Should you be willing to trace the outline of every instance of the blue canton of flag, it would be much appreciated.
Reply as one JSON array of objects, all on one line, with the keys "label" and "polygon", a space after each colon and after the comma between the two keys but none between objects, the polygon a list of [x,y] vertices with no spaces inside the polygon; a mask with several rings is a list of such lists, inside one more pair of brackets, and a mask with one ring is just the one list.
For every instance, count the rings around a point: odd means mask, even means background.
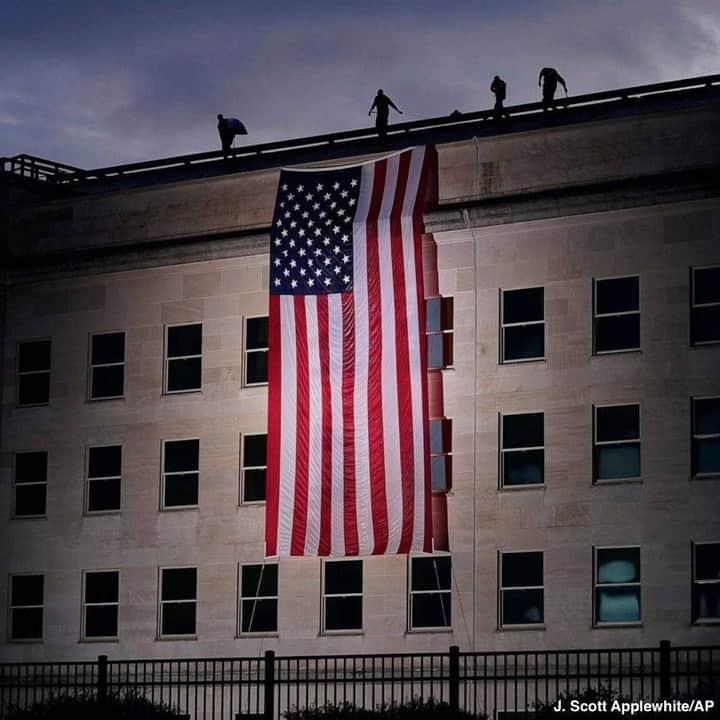
[{"label": "blue canton of flag", "polygon": [[359,198],[361,170],[359,166],[328,171],[282,171],[272,230],[270,266],[270,293],[286,295],[312,295],[344,292],[352,289],[353,265],[353,222]]}]

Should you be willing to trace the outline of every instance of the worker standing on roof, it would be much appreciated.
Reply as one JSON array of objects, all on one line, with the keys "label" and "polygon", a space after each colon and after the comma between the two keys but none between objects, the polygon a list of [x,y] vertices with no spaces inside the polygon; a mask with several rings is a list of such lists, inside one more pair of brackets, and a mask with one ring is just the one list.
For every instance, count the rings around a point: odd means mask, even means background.
[{"label": "worker standing on roof", "polygon": [[375,108],[376,112],[376,128],[380,137],[384,138],[387,133],[389,110],[390,106],[400,114],[403,113],[381,89],[379,89],[371,107],[368,113],[369,116]]},{"label": "worker standing on roof", "polygon": [[224,155],[228,155],[231,151],[233,140],[236,135],[247,135],[247,131],[243,123],[236,118],[226,118],[221,114],[217,115],[218,122],[217,126],[220,137],[223,153]]},{"label": "worker standing on roof", "polygon": [[508,117],[507,113],[505,112],[503,104],[506,97],[507,85],[498,75],[495,75],[489,90],[495,95],[494,117],[497,121],[503,117]]},{"label": "worker standing on roof", "polygon": [[543,110],[545,111],[554,105],[554,98],[558,83],[562,85],[567,97],[567,87],[565,81],[556,69],[545,67],[540,72],[538,82],[539,87],[542,83],[543,97]]}]

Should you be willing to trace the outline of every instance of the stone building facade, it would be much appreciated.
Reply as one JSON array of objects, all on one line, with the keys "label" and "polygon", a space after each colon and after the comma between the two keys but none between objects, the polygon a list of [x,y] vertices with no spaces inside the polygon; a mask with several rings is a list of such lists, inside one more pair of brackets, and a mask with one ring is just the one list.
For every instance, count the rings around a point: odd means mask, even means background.
[{"label": "stone building facade", "polygon": [[[262,378],[262,321],[268,306],[268,232],[279,168],[234,169],[217,161],[218,172],[143,181],[120,176],[54,193],[1,172],[7,250],[4,291],[0,489],[0,658],[8,660],[255,655],[269,648],[285,654],[441,650],[453,644],[476,650],[649,646],[663,639],[690,644],[717,643],[720,617],[720,259],[720,100],[711,88],[705,95],[677,92],[615,112],[541,117],[481,132],[447,130],[438,143],[438,202],[424,219],[437,247],[438,296],[452,298],[452,362],[439,371],[450,435],[451,479],[446,498],[450,553],[428,566],[402,556],[364,558],[338,581],[319,558],[285,558],[257,584],[263,557],[262,446],[251,439],[266,432],[267,388]],[[334,631],[328,615],[338,594],[340,610],[360,607],[361,626]],[[411,613],[412,602],[431,607],[432,627]],[[379,152],[374,140],[351,153],[368,157]]]}]

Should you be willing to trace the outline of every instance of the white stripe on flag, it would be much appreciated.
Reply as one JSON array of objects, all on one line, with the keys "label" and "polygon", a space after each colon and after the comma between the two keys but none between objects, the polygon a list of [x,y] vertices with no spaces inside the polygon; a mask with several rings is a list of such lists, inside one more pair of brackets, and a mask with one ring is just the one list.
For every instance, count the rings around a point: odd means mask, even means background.
[{"label": "white stripe on flag", "polygon": [[317,303],[317,295],[305,295],[306,324],[307,328],[308,388],[309,409],[308,426],[308,491],[307,520],[305,538],[305,555],[317,555],[320,535],[322,451],[322,391]]},{"label": "white stripe on flag", "polygon": [[344,539],[343,486],[344,440],[342,380],[343,360],[343,326],[341,297],[339,293],[328,294],[329,356],[329,367],[331,398],[332,428],[331,455],[331,499],[330,503],[331,523],[331,555],[344,555],[345,544]]}]

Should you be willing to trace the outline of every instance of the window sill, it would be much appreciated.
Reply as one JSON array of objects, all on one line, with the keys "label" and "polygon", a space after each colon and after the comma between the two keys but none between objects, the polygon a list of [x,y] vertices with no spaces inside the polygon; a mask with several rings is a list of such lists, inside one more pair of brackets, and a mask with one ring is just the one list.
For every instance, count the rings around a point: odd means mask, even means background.
[{"label": "window sill", "polygon": [[188,394],[202,394],[202,388],[193,388],[195,389],[179,390],[170,391],[168,390],[164,390],[163,393],[164,396],[187,395]]},{"label": "window sill", "polygon": [[690,342],[690,348],[696,349],[699,348],[712,347],[716,347],[720,346],[720,339],[715,340],[696,342]]},{"label": "window sill", "polygon": [[18,644],[22,645],[31,644],[41,644],[44,642],[44,638],[33,639],[11,638],[8,638],[8,643],[13,644]]},{"label": "window sill", "polygon": [[431,628],[411,628],[406,631],[405,635],[441,634],[452,634],[454,631],[452,627],[435,627]]},{"label": "window sill", "polygon": [[616,355],[620,354],[637,353],[639,354],[643,352],[641,348],[628,348],[624,349],[601,351],[593,351],[593,357],[600,357]]},{"label": "window sill", "polygon": [[643,477],[637,477],[635,478],[618,478],[612,479],[594,480],[592,484],[594,486],[621,485],[628,484],[643,484]]},{"label": "window sill", "polygon": [[160,508],[160,512],[168,512],[191,511],[199,511],[199,505],[189,505],[187,506],[172,506],[166,507],[164,506]]},{"label": "window sill", "polygon": [[104,637],[102,638],[80,638],[79,643],[86,643],[90,644],[99,643],[119,643],[119,637]]},{"label": "window sill", "polygon": [[50,405],[49,401],[41,403],[17,404],[16,409],[34,408],[41,407],[47,407]]},{"label": "window sill", "polygon": [[13,515],[11,519],[14,520],[18,520],[22,521],[27,520],[47,520],[48,517],[47,514],[39,514],[35,515]]},{"label": "window sill", "polygon": [[122,511],[119,507],[118,509],[113,510],[109,510],[85,511],[84,517],[107,516],[112,515],[120,515]]},{"label": "window sill", "polygon": [[690,482],[709,480],[720,480],[720,473],[705,473],[707,474],[691,475],[688,478]]},{"label": "window sill", "polygon": [[252,632],[236,634],[234,639],[240,640],[244,639],[265,638],[279,638],[279,632],[275,631],[276,632],[260,632],[252,633]]},{"label": "window sill", "polygon": [[97,403],[111,401],[125,400],[127,396],[123,395],[118,396],[96,397],[88,397],[87,400],[88,403]]},{"label": "window sill", "polygon": [[169,641],[173,642],[178,641],[198,641],[198,634],[190,634],[188,635],[180,635],[162,636],[156,637],[156,642],[165,642]]},{"label": "window sill", "polygon": [[498,490],[499,493],[503,493],[507,492],[512,493],[520,491],[529,490],[545,490],[547,486],[543,483],[539,483],[535,484],[520,485],[510,486],[501,486]]},{"label": "window sill", "polygon": [[497,628],[497,632],[504,632],[509,631],[513,632],[518,631],[545,631],[546,627],[544,623],[538,623],[536,624],[529,624],[507,625],[501,626]]},{"label": "window sill", "polygon": [[513,359],[509,360],[501,359],[499,363],[498,362],[499,366],[524,364],[536,362],[541,363],[546,363],[548,358],[544,357],[537,357],[522,359]]},{"label": "window sill", "polygon": [[346,630],[325,630],[319,633],[318,637],[331,637],[354,636],[362,636],[365,634],[363,629],[348,629]]},{"label": "window sill", "polygon": [[251,383],[244,383],[242,386],[243,389],[249,389],[261,387],[266,387],[269,385],[268,381],[263,381],[265,382]]},{"label": "window sill", "polygon": [[700,619],[696,620],[691,623],[691,627],[712,627],[714,628],[720,625],[720,617],[718,618],[712,618]]},{"label": "window sill", "polygon": [[635,622],[597,623],[590,628],[593,630],[616,629],[635,629],[644,627],[642,621],[633,621]]},{"label": "window sill", "polygon": [[266,500],[257,500],[255,501],[241,501],[238,505],[239,508],[246,507],[261,506],[265,506],[267,502]]}]

